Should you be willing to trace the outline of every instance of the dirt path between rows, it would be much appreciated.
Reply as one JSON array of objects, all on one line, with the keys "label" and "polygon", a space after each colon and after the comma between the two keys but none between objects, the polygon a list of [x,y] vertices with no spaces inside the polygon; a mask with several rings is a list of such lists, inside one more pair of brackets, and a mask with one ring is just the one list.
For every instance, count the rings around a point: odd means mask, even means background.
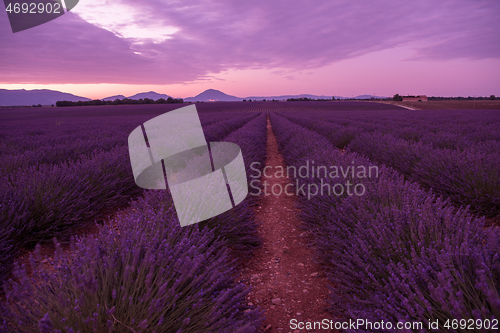
[{"label": "dirt path between rows", "polygon": [[[325,332],[325,330],[313,330],[299,329],[299,323],[318,322],[324,319],[334,320],[331,314],[326,311],[328,294],[328,281],[318,264],[314,263],[312,250],[307,246],[309,234],[300,228],[301,222],[298,217],[298,212],[295,206],[296,197],[284,195],[276,196],[271,194],[266,197],[263,193],[260,197],[262,201],[257,213],[257,219],[261,224],[258,231],[263,240],[263,247],[255,251],[254,255],[244,267],[241,280],[252,287],[252,291],[248,296],[248,302],[265,310],[264,332]],[[268,118],[267,129],[267,157],[266,166],[271,166],[273,170],[284,165],[283,157],[278,150],[278,145]],[[286,178],[273,178],[261,178],[262,184],[265,180],[269,183],[268,190],[275,184],[277,192],[279,185],[283,188],[291,181]]]}]

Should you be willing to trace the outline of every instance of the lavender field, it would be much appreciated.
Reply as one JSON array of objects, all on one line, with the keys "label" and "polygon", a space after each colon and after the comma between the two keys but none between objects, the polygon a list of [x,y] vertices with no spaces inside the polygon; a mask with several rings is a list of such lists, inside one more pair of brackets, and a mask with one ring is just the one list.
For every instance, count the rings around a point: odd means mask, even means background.
[{"label": "lavender field", "polygon": [[[500,307],[499,289],[500,273],[498,226],[485,227],[485,216],[498,216],[499,176],[498,150],[486,154],[481,152],[483,145],[496,146],[495,142],[476,140],[477,134],[469,116],[464,115],[462,128],[452,127],[457,131],[470,132],[471,147],[466,150],[455,148],[435,148],[427,144],[396,138],[391,131],[405,133],[405,128],[400,125],[381,125],[389,134],[379,134],[376,122],[385,120],[371,118],[389,113],[346,115],[305,113],[300,114],[282,113],[270,115],[274,128],[288,165],[303,165],[308,160],[320,165],[379,165],[378,179],[363,179],[367,189],[365,195],[318,196],[311,200],[304,196],[299,200],[303,220],[314,233],[317,252],[332,283],[331,311],[344,310],[347,318],[363,318],[373,321],[406,322],[438,319],[442,323],[457,318],[469,320],[498,318]],[[436,120],[429,117],[431,122],[420,121],[421,136],[431,132],[436,127]],[[499,121],[495,113],[484,113],[479,121]],[[407,131],[412,133],[419,116],[407,121]],[[318,183],[317,179],[298,178],[299,182],[309,184]],[[437,117],[453,116],[456,121],[460,114],[448,112]],[[465,332],[472,330],[466,324],[454,331]],[[446,132],[446,123],[439,126],[439,133]],[[357,180],[349,176],[344,182]],[[479,331],[491,331],[482,327]]]},{"label": "lavender field", "polygon": [[[253,174],[253,165],[266,166],[268,118],[286,167],[310,165],[347,168],[366,166],[378,171],[375,178],[349,172],[342,177],[290,174],[302,228],[313,236],[310,245],[329,283],[328,310],[337,321],[364,319],[376,322],[425,322],[438,320],[442,324],[458,319],[458,324],[442,332],[497,332],[500,313],[500,110],[427,110],[411,111],[382,103],[329,101],[325,102],[225,102],[196,104],[207,142],[230,141],[241,147],[247,175]],[[113,106],[24,109],[0,109],[0,285],[0,332],[258,332],[264,330],[266,306],[247,302],[251,289],[239,277],[246,262],[263,244],[257,214],[263,196],[250,195],[234,209],[203,222],[180,228],[170,192],[140,189],[134,182],[127,145],[128,134],[143,122],[184,105],[125,105]],[[348,182],[363,184],[363,193],[320,194],[318,189],[346,187]],[[98,233],[76,236],[76,230],[98,221]],[[53,242],[56,252],[47,256],[43,249]],[[406,332],[429,332],[426,327],[399,330]],[[354,332],[389,332],[395,330],[347,330]],[[19,259],[29,252],[29,261]]]}]

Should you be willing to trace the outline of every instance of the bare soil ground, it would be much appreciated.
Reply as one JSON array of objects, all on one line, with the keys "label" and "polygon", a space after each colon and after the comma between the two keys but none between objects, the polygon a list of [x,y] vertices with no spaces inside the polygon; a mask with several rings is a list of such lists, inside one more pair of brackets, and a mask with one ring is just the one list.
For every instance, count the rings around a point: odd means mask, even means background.
[{"label": "bare soil ground", "polygon": [[[297,322],[318,322],[324,319],[334,320],[331,314],[326,311],[328,294],[328,280],[317,263],[313,259],[313,252],[308,246],[308,233],[302,229],[295,204],[297,197],[283,194],[279,196],[261,194],[262,201],[257,213],[257,218],[261,223],[258,230],[263,240],[263,247],[257,250],[251,260],[246,263],[242,272],[241,281],[254,288],[248,297],[248,302],[265,310],[265,321],[263,327],[264,332],[304,332],[289,324],[291,320],[296,318]],[[283,158],[279,152],[277,142],[268,119],[267,132],[267,159],[266,164],[274,168],[284,165]],[[274,184],[280,184],[282,188],[291,181],[286,178],[273,178],[265,178],[269,184],[268,189]],[[307,332],[314,332],[317,330],[307,330]]]},{"label": "bare soil ground", "polygon": [[412,102],[398,102],[392,101],[382,102],[384,103],[407,106],[419,110],[446,110],[469,109],[496,109],[500,110],[500,100],[443,100],[441,101]]}]

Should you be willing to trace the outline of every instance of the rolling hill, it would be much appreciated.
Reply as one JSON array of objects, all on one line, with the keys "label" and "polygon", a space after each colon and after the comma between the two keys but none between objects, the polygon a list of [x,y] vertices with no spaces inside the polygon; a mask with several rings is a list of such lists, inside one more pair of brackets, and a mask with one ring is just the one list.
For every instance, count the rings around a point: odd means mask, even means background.
[{"label": "rolling hill", "polygon": [[115,95],[113,96],[107,97],[102,99],[102,100],[107,101],[113,101],[117,99],[121,99],[119,100],[126,98],[124,95]]},{"label": "rolling hill", "polygon": [[54,104],[58,101],[66,100],[67,101],[90,101],[90,99],[68,93],[45,89],[37,90],[24,90],[26,89],[14,90],[0,89],[0,106],[28,106],[41,104],[42,105],[50,105]]},{"label": "rolling hill", "polygon": [[149,91],[151,92],[145,92],[136,94],[128,97],[129,99],[133,99],[135,100],[147,98],[155,100],[157,100],[161,98],[167,99],[172,96],[170,96],[165,94],[160,94],[153,91]]},{"label": "rolling hill", "polygon": [[193,97],[189,97],[184,99],[184,101],[188,102],[205,101],[241,101],[244,99],[234,96],[228,95],[218,90],[213,89],[209,89]]},{"label": "rolling hill", "polygon": [[[90,101],[91,99],[71,94],[48,89],[36,90],[14,90],[0,89],[0,106],[28,106],[41,104],[42,105],[50,105],[54,104],[58,101]],[[285,100],[289,98],[302,98],[306,97],[312,99],[331,99],[331,96],[306,94],[271,96],[252,96],[243,98],[227,94],[219,90],[213,89],[209,89],[193,97],[184,98],[184,102],[190,102],[229,101],[258,100]],[[107,101],[113,101],[117,99],[122,99],[127,98],[136,100],[147,98],[155,100],[162,98],[167,99],[172,96],[162,94],[152,91],[139,93],[128,97],[121,95],[115,95],[101,99]],[[370,99],[373,95],[359,95],[352,97],[333,96],[337,99]],[[376,98],[386,98],[378,96]]]}]

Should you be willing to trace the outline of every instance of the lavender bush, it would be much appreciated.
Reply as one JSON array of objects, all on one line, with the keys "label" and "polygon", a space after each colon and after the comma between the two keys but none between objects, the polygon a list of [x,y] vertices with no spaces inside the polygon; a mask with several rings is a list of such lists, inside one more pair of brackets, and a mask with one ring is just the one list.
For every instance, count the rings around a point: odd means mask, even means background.
[{"label": "lavender bush", "polygon": [[[11,245],[10,250],[4,253],[10,261],[20,248],[33,246],[38,242],[48,239],[62,232],[79,221],[84,221],[94,217],[105,205],[116,205],[125,204],[131,196],[139,193],[132,177],[130,167],[128,163],[125,148],[118,148],[115,152],[97,154],[91,158],[85,159],[80,162],[54,166],[46,165],[38,169],[33,167],[4,177],[0,183],[0,196],[1,238],[0,242]],[[9,266],[5,263],[0,270],[2,275],[7,274]]]},{"label": "lavender bush", "polygon": [[[348,147],[348,148],[367,157],[395,168],[410,179],[418,182],[427,188],[432,189],[437,193],[451,198],[456,205],[469,205],[475,212],[492,218],[500,213],[500,197],[497,195],[500,191],[500,154],[490,153],[468,149],[461,150],[435,149],[420,142],[412,143],[401,139],[397,139],[388,134],[384,135],[377,133],[367,134],[360,134]],[[484,149],[498,145],[489,143],[480,144]]]},{"label": "lavender bush", "polygon": [[[119,119],[110,118],[88,120],[86,117],[61,121],[46,121],[32,123],[20,122],[9,123],[5,126],[0,126],[0,135],[3,139],[0,143],[0,175],[4,175],[17,170],[42,164],[57,164],[67,161],[77,161],[100,151],[109,151],[117,147],[126,146],[129,133],[138,125],[149,119],[142,116],[136,117],[119,117]],[[215,138],[221,138],[242,125],[258,114],[252,113],[233,114],[229,118],[227,113],[200,113],[200,120],[207,134]]]},{"label": "lavender bush", "polygon": [[[72,226],[99,216],[101,210],[106,207],[114,207],[126,204],[130,198],[142,193],[133,180],[126,144],[127,133],[116,128],[110,132],[122,139],[121,144],[114,148],[115,139],[104,137],[102,150],[96,148],[106,132],[102,123],[98,126],[91,122],[83,126],[79,133],[77,123],[52,133],[36,124],[31,130],[22,127],[17,133],[14,125],[14,136],[5,147],[19,141],[18,147],[33,145],[36,149],[22,152],[15,160],[16,167],[10,168],[0,180],[0,247],[4,249],[0,257],[0,285],[10,269],[10,263],[20,248],[34,246],[37,242],[48,240],[57,235],[68,232]],[[220,141],[231,132],[243,126],[250,120],[258,116],[258,113],[237,113],[230,117],[223,113],[213,115],[206,113],[201,114],[204,123],[212,123],[203,129],[210,141]],[[63,154],[66,150],[59,151],[60,145],[48,148],[52,144],[58,141],[60,136],[65,136],[67,142],[82,143],[84,152],[75,152],[69,160],[65,160]],[[137,125],[137,117],[127,120],[122,119],[119,123],[129,130]],[[86,130],[96,135],[83,142]],[[44,140],[32,140],[28,133],[37,136],[43,136]],[[10,155],[0,155],[0,161],[9,161]],[[28,142],[21,141],[22,137],[28,138]],[[26,166],[22,169],[16,169],[18,165]],[[58,163],[51,163],[51,158],[55,159]],[[40,156],[39,164],[34,162]],[[77,140],[69,140],[73,135]],[[41,152],[48,156],[40,157]],[[31,153],[36,150],[40,152]]]},{"label": "lavender bush", "polygon": [[323,117],[319,118],[308,116],[308,114],[304,115],[297,115],[294,113],[280,113],[280,115],[293,122],[320,134],[327,137],[333,145],[339,148],[343,148],[349,144],[357,135],[361,130],[359,127],[353,126],[348,123],[344,125],[333,123],[323,120]]},{"label": "lavender bush", "polygon": [[[405,182],[402,177],[395,177],[395,173],[385,168],[378,183],[369,183],[366,196],[346,198],[341,205],[331,207],[324,228],[316,234],[319,252],[323,253],[324,262],[332,268],[330,278],[335,286],[332,301],[334,307],[347,305],[349,317],[391,321],[440,320],[442,325],[449,319],[492,319],[500,315],[499,280],[500,267],[498,247],[499,234],[492,230],[483,231],[484,220],[471,217],[466,211],[454,209],[450,204],[425,192],[414,183]],[[483,245],[483,240],[488,240],[489,244]]]},{"label": "lavender bush", "polygon": [[[261,246],[262,241],[257,232],[257,225],[254,210],[257,198],[252,196],[247,196],[247,198],[236,207],[217,216],[197,224],[201,228],[209,228],[217,236],[221,236],[234,254],[241,258],[250,256],[255,249]],[[223,141],[236,143],[241,148],[244,158],[247,174],[250,172],[250,164],[255,161],[264,164],[266,156],[266,113],[261,113],[254,119],[250,121],[242,127],[223,139]],[[146,200],[151,207],[156,210],[164,209],[170,207],[172,200],[168,191],[145,191],[144,198],[138,200]]]},{"label": "lavender bush", "polygon": [[[344,148],[348,142],[348,148],[373,160],[390,166],[402,173],[409,179],[419,182],[427,188],[431,188],[437,193],[451,198],[456,205],[469,205],[474,212],[490,217],[495,217],[500,211],[498,205],[499,199],[496,194],[500,189],[500,171],[499,167],[500,145],[496,140],[481,140],[477,138],[478,124],[483,124],[485,120],[479,120],[468,129],[464,124],[462,119],[454,125],[454,133],[437,128],[426,132],[421,120],[415,127],[395,127],[401,123],[394,119],[391,124],[382,124],[380,130],[370,132],[369,122],[357,113],[353,116],[354,122],[348,122],[341,117],[338,121],[341,125],[330,122],[335,119],[331,113],[310,112],[305,114],[289,113],[280,113],[286,118],[326,137],[335,147]],[[495,138],[494,132],[489,133]],[[461,116],[468,120],[467,116]],[[483,135],[480,139],[485,139]]]},{"label": "lavender bush", "polygon": [[414,172],[416,165],[424,158],[428,157],[433,153],[433,149],[427,145],[418,142],[412,143],[405,140],[396,138],[390,134],[384,134],[376,132],[374,133],[361,133],[349,144],[348,149],[381,163],[385,164],[394,168],[406,176],[411,177]]},{"label": "lavender bush", "polygon": [[[438,148],[461,149],[465,147],[471,148],[486,141],[500,141],[500,119],[496,111],[488,110],[449,110],[429,111],[421,110],[417,112],[404,110],[397,112],[390,110],[377,110],[373,107],[372,111],[365,111],[349,112],[338,110],[332,111],[280,112],[279,114],[296,123],[319,132],[321,129],[315,129],[310,125],[319,124],[328,131],[328,124],[337,130],[343,131],[342,127],[355,127],[358,134],[362,132],[379,132],[383,134],[391,134],[397,138],[412,142],[422,141]],[[326,132],[320,134],[328,136]],[[373,103],[365,103],[373,106]],[[336,133],[329,131],[334,135]]]},{"label": "lavender bush", "polygon": [[[5,284],[6,302],[0,306],[1,318],[5,330],[14,332],[19,331],[73,332],[90,328],[95,331],[177,332],[255,332],[262,321],[261,313],[245,304],[245,296],[248,292],[243,285],[235,283],[233,279],[236,262],[229,259],[228,245],[235,254],[249,254],[253,248],[260,245],[260,240],[257,236],[251,207],[245,202],[229,212],[213,218],[205,228],[201,223],[181,229],[168,191],[145,191],[144,196],[133,203],[130,212],[101,227],[98,235],[72,240],[70,252],[63,252],[58,244],[54,258],[49,260],[51,266],[47,267],[38,253],[31,260],[31,275],[21,268],[15,270],[16,280],[10,280]],[[247,156],[261,161],[265,159],[265,129],[265,114],[261,114],[225,139],[239,144],[244,152],[253,152]],[[31,311],[22,311],[27,306]],[[259,139],[253,138],[258,133]]]},{"label": "lavender bush", "polygon": [[[317,196],[310,200],[304,196],[299,196],[302,217],[313,236],[317,254],[324,266],[332,285],[332,308],[336,313],[343,309],[345,318],[364,319],[387,322],[440,320],[442,326],[449,319],[491,319],[500,316],[500,235],[497,229],[484,229],[484,219],[471,216],[466,209],[456,209],[449,202],[422,189],[417,183],[405,181],[402,175],[390,168],[381,165],[378,178],[365,179],[366,193],[361,196]],[[305,129],[279,116],[271,116],[276,135],[287,164],[298,165],[305,160],[314,161],[323,165],[347,166],[351,164],[366,164],[367,160],[352,153],[345,153],[329,147],[329,140]],[[311,183],[315,179],[300,180]]]},{"label": "lavender bush", "polygon": [[462,150],[473,145],[475,143],[456,133],[445,131],[440,131],[438,132],[429,132],[422,136],[420,141],[424,143],[432,145],[434,148],[451,149],[458,149]]},{"label": "lavender bush", "polygon": [[205,135],[207,142],[212,142],[221,140],[231,133],[235,131],[243,126],[251,120],[258,116],[260,113],[249,113],[236,117],[230,119],[230,120],[218,122],[209,126],[204,129]]},{"label": "lavender bush", "polygon": [[[262,241],[257,233],[257,223],[254,215],[257,198],[249,195],[244,201],[234,208],[220,215],[206,221],[200,223],[200,226],[206,226],[214,230],[217,235],[221,235],[226,241],[233,251],[241,257],[251,255],[254,249],[261,246]],[[251,172],[250,167],[251,163],[258,162],[262,167],[265,163],[266,155],[266,144],[267,140],[266,129],[267,118],[265,113],[261,113],[260,115],[239,129],[224,138],[224,141],[236,143],[241,148],[244,159],[247,175]]]},{"label": "lavender bush", "polygon": [[473,211],[485,216],[494,217],[500,214],[500,154],[492,154],[477,152],[467,149],[461,152],[457,152],[444,149],[442,150],[436,150],[424,158],[417,164],[412,178],[426,187],[434,189],[438,193],[450,198],[454,202],[458,205],[469,205]]},{"label": "lavender bush", "polygon": [[0,322],[7,332],[56,332],[75,332],[80,331],[107,332],[255,332],[261,320],[259,311],[245,305],[245,296],[248,292],[243,285],[234,282],[234,263],[228,259],[228,251],[223,242],[207,229],[198,230],[198,226],[180,227],[172,206],[152,207],[143,199],[133,205],[131,212],[100,228],[99,235],[73,239],[70,252],[63,252],[59,244],[53,259],[49,259],[49,267],[43,264],[39,252],[31,257],[31,275],[21,268],[15,271],[16,281],[11,280],[5,285],[6,297]]}]

